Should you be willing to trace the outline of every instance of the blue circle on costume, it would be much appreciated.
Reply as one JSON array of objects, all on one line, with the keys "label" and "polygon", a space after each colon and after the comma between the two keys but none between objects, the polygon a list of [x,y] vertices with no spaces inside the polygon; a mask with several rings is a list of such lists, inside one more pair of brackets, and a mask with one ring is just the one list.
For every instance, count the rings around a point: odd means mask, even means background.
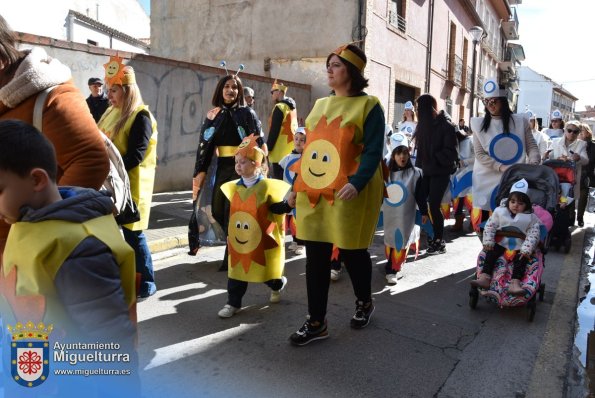
[{"label": "blue circle on costume", "polygon": [[213,135],[215,131],[215,129],[214,127],[210,127],[205,130],[204,135],[203,135],[205,140],[210,140]]},{"label": "blue circle on costume", "polygon": [[293,184],[295,177],[295,173],[289,169],[289,168],[301,158],[297,157],[295,158],[290,160],[287,164],[284,171],[284,176],[285,174],[286,179],[289,183]]},{"label": "blue circle on costume", "polygon": [[484,93],[489,94],[493,92],[497,89],[497,87],[494,81],[490,80],[488,80],[484,85]]},{"label": "blue circle on costume", "polygon": [[500,204],[496,203],[499,189],[499,183],[494,189],[491,194],[490,201],[490,207],[492,211]]},{"label": "blue circle on costume", "polygon": [[402,232],[401,233],[400,229],[396,229],[394,235],[395,245],[395,249],[400,251],[401,250],[404,248],[404,244],[405,244]]},{"label": "blue circle on costume", "polygon": [[[505,165],[510,165],[516,163],[521,157],[523,153],[523,145],[519,137],[513,134],[509,133],[500,133],[493,138],[490,144],[489,149],[489,155],[497,161]],[[517,152],[512,158],[508,159],[502,159],[497,156],[495,152],[495,146],[501,139],[512,139],[516,143],[517,147]]]},{"label": "blue circle on costume", "polygon": [[388,195],[384,200],[386,204],[392,207],[397,207],[403,204],[407,199],[409,194],[406,186],[400,181],[395,181],[397,182],[392,182],[387,185],[386,188]]}]

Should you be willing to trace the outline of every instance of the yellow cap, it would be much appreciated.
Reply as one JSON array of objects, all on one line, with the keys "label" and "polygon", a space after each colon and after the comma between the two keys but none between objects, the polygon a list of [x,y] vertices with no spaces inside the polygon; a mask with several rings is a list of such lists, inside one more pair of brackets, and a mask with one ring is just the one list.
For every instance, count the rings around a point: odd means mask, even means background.
[{"label": "yellow cap", "polygon": [[359,69],[362,73],[367,63],[355,53],[348,48],[349,43],[334,50],[332,53],[349,62]]},{"label": "yellow cap", "polygon": [[285,93],[287,92],[288,87],[286,86],[282,83],[278,83],[277,80],[276,78],[272,86],[271,91],[279,90]]}]

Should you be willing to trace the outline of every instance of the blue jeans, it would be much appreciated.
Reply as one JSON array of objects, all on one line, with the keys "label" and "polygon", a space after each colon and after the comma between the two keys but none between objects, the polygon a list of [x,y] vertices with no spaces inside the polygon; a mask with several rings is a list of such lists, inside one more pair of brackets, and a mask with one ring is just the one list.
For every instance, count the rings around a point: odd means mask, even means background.
[{"label": "blue jeans", "polygon": [[132,231],[122,226],[122,229],[125,241],[135,250],[136,272],[141,274],[141,283],[139,295],[141,297],[147,297],[155,293],[156,289],[156,285],[154,279],[154,275],[152,259],[145,235],[142,230],[136,231]]}]

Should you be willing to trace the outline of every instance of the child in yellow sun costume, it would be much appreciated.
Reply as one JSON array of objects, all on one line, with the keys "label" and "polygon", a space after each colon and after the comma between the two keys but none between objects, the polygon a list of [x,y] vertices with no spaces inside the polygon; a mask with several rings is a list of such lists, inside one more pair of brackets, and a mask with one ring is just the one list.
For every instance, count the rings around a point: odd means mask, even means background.
[{"label": "child in yellow sun costume", "polygon": [[241,307],[242,298],[247,290],[248,282],[263,282],[272,289],[270,303],[280,302],[280,292],[285,287],[287,280],[283,275],[284,265],[284,215],[292,209],[283,199],[291,186],[283,181],[263,178],[261,167],[264,153],[259,147],[256,136],[251,135],[243,139],[235,154],[235,169],[241,179],[222,184],[221,189],[231,203],[228,233],[228,302],[217,314],[224,319],[234,315]]}]

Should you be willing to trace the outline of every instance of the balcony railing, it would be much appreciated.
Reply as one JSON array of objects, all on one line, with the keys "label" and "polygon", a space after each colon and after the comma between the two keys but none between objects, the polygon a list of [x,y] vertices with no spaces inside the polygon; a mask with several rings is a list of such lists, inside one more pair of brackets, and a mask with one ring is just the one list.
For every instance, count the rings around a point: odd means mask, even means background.
[{"label": "balcony railing", "polygon": [[483,86],[484,84],[484,76],[482,75],[478,75],[477,77],[476,94],[482,97],[484,96]]},{"label": "balcony railing", "polygon": [[468,91],[470,91],[472,87],[472,77],[473,79],[472,72],[472,68],[471,66],[467,66],[466,79],[465,89]]},{"label": "balcony railing", "polygon": [[458,56],[455,55],[454,60],[454,84],[460,87],[462,85],[463,81],[463,64],[462,59]]},{"label": "balcony railing", "polygon": [[400,31],[404,33],[406,32],[406,19],[395,12],[390,10],[389,15],[389,23],[394,26]]}]

